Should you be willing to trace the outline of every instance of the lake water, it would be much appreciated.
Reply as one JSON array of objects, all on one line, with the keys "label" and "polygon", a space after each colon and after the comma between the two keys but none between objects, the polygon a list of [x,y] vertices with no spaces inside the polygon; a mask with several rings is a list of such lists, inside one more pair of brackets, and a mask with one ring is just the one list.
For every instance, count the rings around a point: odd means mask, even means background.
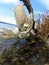
[{"label": "lake water", "polygon": [[[13,38],[3,39],[0,38],[0,55],[2,55],[2,53],[6,50],[16,42],[17,42],[17,39]],[[3,35],[5,31],[4,29],[10,30],[14,30],[17,26],[13,24],[6,23],[2,22],[0,22],[0,36],[4,36]],[[19,45],[17,46],[18,48],[20,44],[21,47],[21,45],[26,43],[26,40],[22,39],[18,41]],[[3,28],[3,29],[2,30],[2,28]]]},{"label": "lake water", "polygon": [[12,30],[16,28],[18,26],[16,25],[3,22],[0,22],[0,28],[4,28]]},{"label": "lake water", "polygon": [[[3,60],[4,62],[3,63],[0,61],[0,63],[2,63],[2,64],[0,64],[0,65],[9,65],[10,62],[10,65],[28,65],[28,62],[29,62],[29,65],[49,65],[49,49],[47,48],[47,46],[45,46],[46,43],[40,39],[42,39],[36,38],[36,42],[34,44],[29,42],[26,44],[27,41],[25,39],[20,39],[17,41],[17,39],[14,39],[14,38],[9,38],[9,39],[0,39],[0,57],[2,57],[1,59],[3,58],[2,56],[4,56],[4,53],[7,53],[9,51],[8,49],[9,49],[13,44],[14,48],[12,47],[12,53],[8,55],[7,56],[5,59],[6,59],[6,61]],[[16,28],[16,25],[13,25],[13,24],[7,24],[7,23],[0,22],[0,28],[6,28],[6,29],[9,29],[12,30]],[[27,64],[23,62],[26,61],[27,62]],[[47,42],[49,44],[49,40]],[[14,53],[13,55],[12,53]],[[14,58],[17,57],[17,58]],[[17,59],[15,60],[15,59]],[[45,64],[45,63],[47,63]],[[26,45],[25,45],[26,44]],[[11,52],[11,51],[10,51]],[[2,54],[3,54],[3,55]],[[6,54],[5,54],[6,55]],[[22,62],[22,63],[21,63]]]},{"label": "lake water", "polygon": [[[4,51],[6,49],[16,42],[16,39],[11,38],[13,39],[8,38],[10,39],[1,39],[0,37],[0,56]],[[10,30],[14,30],[17,26],[13,24],[6,23],[2,22],[0,22],[0,36],[4,36],[3,35],[5,31],[4,29]]]}]

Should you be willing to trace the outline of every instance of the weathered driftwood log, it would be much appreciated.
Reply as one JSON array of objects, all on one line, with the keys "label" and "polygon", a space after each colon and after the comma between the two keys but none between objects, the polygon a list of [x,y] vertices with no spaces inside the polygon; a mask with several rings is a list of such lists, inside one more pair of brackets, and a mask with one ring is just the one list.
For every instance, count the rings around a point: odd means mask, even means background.
[{"label": "weathered driftwood log", "polygon": [[[32,26],[33,26],[33,15],[31,11],[30,15],[27,17],[27,15],[25,13],[23,5],[17,5],[17,6],[15,6],[15,8],[14,8],[14,14],[15,14],[16,22],[18,26],[19,31],[18,32],[19,37],[23,37],[26,36],[27,38],[29,31],[32,29]],[[26,35],[27,35],[27,36]]]},{"label": "weathered driftwood log", "polygon": [[30,3],[30,0],[21,0],[19,1],[23,1],[25,6],[26,6],[30,14],[31,11],[33,15],[33,26],[32,27],[35,32],[35,27],[34,29],[35,23],[34,18],[33,9]]},{"label": "weathered driftwood log", "polygon": [[19,29],[21,29],[24,23],[27,23],[25,22],[29,23],[29,22],[25,13],[24,9],[22,5],[17,5],[16,7],[15,5],[14,12],[15,16],[17,25],[18,25]]}]

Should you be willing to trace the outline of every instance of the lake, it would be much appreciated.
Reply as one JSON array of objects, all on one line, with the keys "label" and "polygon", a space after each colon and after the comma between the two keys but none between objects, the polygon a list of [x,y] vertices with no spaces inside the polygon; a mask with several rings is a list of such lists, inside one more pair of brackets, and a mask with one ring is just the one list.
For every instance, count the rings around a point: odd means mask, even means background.
[{"label": "lake", "polygon": [[2,22],[0,20],[0,28],[4,28],[12,30],[16,28],[18,26],[13,24]]}]

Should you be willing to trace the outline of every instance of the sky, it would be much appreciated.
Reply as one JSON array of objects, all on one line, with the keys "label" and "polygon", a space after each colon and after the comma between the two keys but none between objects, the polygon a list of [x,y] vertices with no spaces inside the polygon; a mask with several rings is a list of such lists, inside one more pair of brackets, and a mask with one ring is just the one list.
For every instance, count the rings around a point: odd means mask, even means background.
[{"label": "sky", "polygon": [[[18,4],[23,4],[23,2],[21,2],[18,0],[0,0],[0,21],[9,23],[16,24],[16,21],[14,15],[14,11],[13,10],[14,6],[16,6]],[[45,10],[49,10],[49,0],[30,0],[31,5],[33,9],[34,15],[36,17],[37,12],[38,14],[43,12],[44,14]]]}]

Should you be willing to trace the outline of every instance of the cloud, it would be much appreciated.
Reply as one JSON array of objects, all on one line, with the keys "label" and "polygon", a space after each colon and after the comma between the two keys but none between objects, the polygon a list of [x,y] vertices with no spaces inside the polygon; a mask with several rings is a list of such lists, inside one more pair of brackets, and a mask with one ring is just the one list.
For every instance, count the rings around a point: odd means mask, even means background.
[{"label": "cloud", "polygon": [[0,21],[3,22],[9,23],[16,24],[16,22],[14,18],[15,17],[4,16],[6,15],[2,16],[4,15],[0,16]]},{"label": "cloud", "polygon": [[49,0],[39,0],[41,4],[42,3],[48,10],[49,8]]},{"label": "cloud", "polygon": [[38,11],[34,11],[34,14],[46,14],[44,12]]},{"label": "cloud", "polygon": [[0,0],[0,3],[7,3],[5,4],[10,3],[14,3],[12,4],[17,3],[20,1],[18,0]]},{"label": "cloud", "polygon": [[[7,10],[8,12],[7,6],[9,5],[6,6],[6,12],[4,8],[0,8],[0,21],[9,23],[16,24],[16,22],[14,16],[10,14],[11,15],[6,14],[8,13]],[[15,4],[19,3],[19,0],[0,0],[0,4],[9,4],[10,3],[11,4]],[[11,14],[12,11],[13,10],[9,11]],[[3,7],[5,7],[4,5]],[[1,5],[1,6],[2,6],[3,5]],[[10,6],[11,6],[12,5],[10,5]],[[10,10],[10,7],[9,8]],[[11,7],[11,9],[12,9],[12,8]]]}]

